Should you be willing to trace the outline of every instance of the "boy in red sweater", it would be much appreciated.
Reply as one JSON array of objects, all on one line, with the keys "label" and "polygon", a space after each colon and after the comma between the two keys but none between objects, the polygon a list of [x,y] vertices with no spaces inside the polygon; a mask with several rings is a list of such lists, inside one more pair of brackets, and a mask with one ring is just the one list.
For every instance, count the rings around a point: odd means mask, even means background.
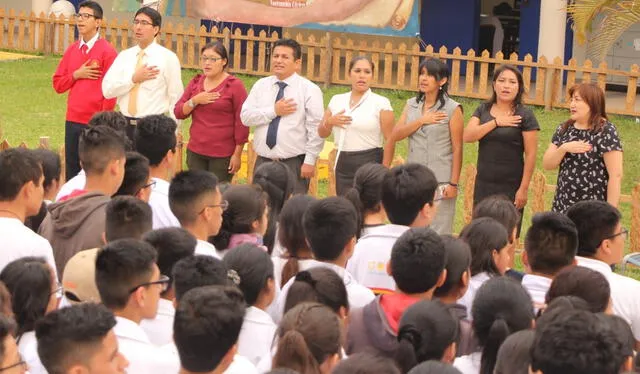
[{"label": "boy in red sweater", "polygon": [[116,103],[115,99],[105,99],[102,93],[101,85],[103,77],[117,56],[116,50],[104,39],[99,38],[98,30],[102,22],[103,9],[96,1],[85,1],[79,4],[79,12],[76,16],[78,30],[81,38],[67,48],[53,76],[53,87],[59,94],[69,91],[66,116],[65,137],[66,181],[70,179],[80,171],[80,165],[78,153],[78,143],[80,134],[85,128],[92,116],[97,112],[113,110]]}]

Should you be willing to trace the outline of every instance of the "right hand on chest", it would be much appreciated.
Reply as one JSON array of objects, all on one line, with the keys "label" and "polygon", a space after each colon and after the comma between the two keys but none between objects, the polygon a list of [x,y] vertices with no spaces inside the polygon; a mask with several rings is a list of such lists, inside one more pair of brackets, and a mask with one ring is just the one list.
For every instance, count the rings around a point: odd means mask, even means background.
[{"label": "right hand on chest", "polygon": [[155,79],[159,75],[160,71],[158,67],[154,66],[150,66],[145,64],[137,68],[134,73],[132,79],[133,83],[141,83],[148,80]]}]

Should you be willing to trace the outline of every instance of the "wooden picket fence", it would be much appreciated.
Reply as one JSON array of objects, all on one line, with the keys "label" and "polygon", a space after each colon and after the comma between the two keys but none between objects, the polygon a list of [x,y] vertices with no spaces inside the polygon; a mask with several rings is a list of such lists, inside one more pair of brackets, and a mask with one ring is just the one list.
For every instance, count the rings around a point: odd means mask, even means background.
[{"label": "wooden picket fence", "polygon": [[[547,109],[568,107],[567,89],[577,82],[595,82],[605,90],[607,80],[613,79],[626,87],[624,107],[607,107],[609,113],[640,116],[640,111],[636,110],[637,88],[640,69],[635,63],[628,71],[611,69],[604,62],[595,67],[589,59],[579,66],[574,58],[565,65],[559,57],[550,62],[543,56],[534,62],[532,55],[519,56],[515,53],[508,56],[498,53],[492,58],[487,50],[479,53],[471,49],[465,53],[459,48],[449,49],[443,46],[437,52],[431,45],[423,49],[417,41],[411,43],[401,42],[391,37],[380,37],[371,42],[342,38],[328,32],[320,39],[310,33],[283,36],[293,37],[299,41],[303,48],[303,60],[301,72],[311,80],[322,83],[326,86],[333,84],[349,84],[345,66],[354,55],[369,55],[376,65],[373,87],[403,90],[415,90],[417,86],[419,61],[427,57],[437,57],[450,62],[452,73],[450,84],[450,93],[455,96],[485,99],[491,95],[491,73],[498,64],[509,63],[522,69],[527,94],[524,99],[527,104],[544,105]],[[252,28],[243,34],[238,28],[233,32],[228,28],[223,29],[189,26],[169,23],[162,28],[159,42],[176,53],[184,68],[198,68],[199,50],[205,43],[213,39],[223,40],[230,52],[229,66],[230,72],[260,76],[270,75],[269,58],[271,46],[280,36],[275,32],[269,35],[264,30],[256,34]],[[64,52],[65,46],[73,42],[74,36],[75,19],[51,16],[21,13],[0,8],[0,48],[33,53],[60,54]],[[101,32],[119,51],[133,45],[130,21],[114,19],[103,23]],[[566,76],[566,86],[562,83]]]}]

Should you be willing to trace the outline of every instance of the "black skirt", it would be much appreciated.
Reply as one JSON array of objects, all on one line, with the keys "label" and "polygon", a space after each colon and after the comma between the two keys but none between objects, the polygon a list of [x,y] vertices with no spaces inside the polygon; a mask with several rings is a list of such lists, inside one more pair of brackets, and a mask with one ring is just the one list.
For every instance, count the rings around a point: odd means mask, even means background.
[{"label": "black skirt", "polygon": [[336,193],[340,196],[344,195],[349,189],[353,187],[353,181],[356,171],[363,165],[370,163],[382,163],[383,155],[383,148],[374,148],[369,150],[348,152],[344,151],[340,152],[337,163],[335,172],[336,178]]}]

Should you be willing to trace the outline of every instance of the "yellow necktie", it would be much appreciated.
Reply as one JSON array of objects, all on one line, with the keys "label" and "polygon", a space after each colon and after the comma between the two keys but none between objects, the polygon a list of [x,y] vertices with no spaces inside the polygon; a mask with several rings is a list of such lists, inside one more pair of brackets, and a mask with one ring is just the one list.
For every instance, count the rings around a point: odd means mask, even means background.
[{"label": "yellow necktie", "polygon": [[[139,88],[141,83],[135,83],[129,94],[128,112],[131,117],[136,117],[137,111],[137,97]],[[138,56],[136,64],[136,71],[143,63],[143,58],[145,54],[143,50],[138,52]]]}]

